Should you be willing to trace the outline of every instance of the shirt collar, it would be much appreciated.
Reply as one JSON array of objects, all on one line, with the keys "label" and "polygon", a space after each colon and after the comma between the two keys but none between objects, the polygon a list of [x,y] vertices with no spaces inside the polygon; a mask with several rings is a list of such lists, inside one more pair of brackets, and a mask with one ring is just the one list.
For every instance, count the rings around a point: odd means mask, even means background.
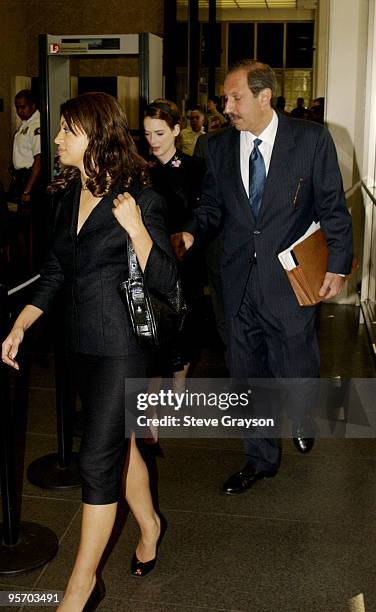
[{"label": "shirt collar", "polygon": [[29,124],[33,122],[38,118],[39,118],[40,113],[39,110],[37,110],[26,120],[22,121],[22,123],[20,124],[24,125]]},{"label": "shirt collar", "polygon": [[190,125],[189,125],[187,129],[191,131],[194,134],[200,134],[205,133],[205,130],[203,126],[201,127],[200,131],[196,132],[194,131]]},{"label": "shirt collar", "polygon": [[253,142],[257,137],[263,142],[267,144],[272,147],[273,147],[275,139],[278,126],[278,116],[276,112],[272,108],[272,114],[273,112],[272,118],[270,122],[262,132],[257,136],[251,132],[247,130],[247,140],[249,143]]}]

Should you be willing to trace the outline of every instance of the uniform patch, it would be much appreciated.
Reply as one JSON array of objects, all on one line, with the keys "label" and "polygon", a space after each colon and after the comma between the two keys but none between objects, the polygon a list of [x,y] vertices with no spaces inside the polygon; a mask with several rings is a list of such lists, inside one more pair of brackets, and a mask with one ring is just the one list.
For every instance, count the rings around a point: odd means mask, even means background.
[{"label": "uniform patch", "polygon": [[20,133],[23,135],[26,135],[29,129],[29,126],[28,126],[24,128],[23,128]]},{"label": "uniform patch", "polygon": [[40,135],[41,131],[40,133],[40,127],[38,127],[34,130],[34,134],[35,136]]}]

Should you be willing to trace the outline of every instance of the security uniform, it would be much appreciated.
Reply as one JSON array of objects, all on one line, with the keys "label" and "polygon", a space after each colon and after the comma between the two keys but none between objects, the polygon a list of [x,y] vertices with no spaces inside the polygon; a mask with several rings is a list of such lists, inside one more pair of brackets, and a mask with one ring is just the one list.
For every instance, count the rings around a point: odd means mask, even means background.
[{"label": "security uniform", "polygon": [[11,193],[13,197],[19,198],[23,194],[25,185],[30,175],[32,167],[34,163],[34,157],[41,153],[40,130],[40,114],[37,109],[28,119],[22,122],[14,137],[13,148],[13,182],[11,188]]}]

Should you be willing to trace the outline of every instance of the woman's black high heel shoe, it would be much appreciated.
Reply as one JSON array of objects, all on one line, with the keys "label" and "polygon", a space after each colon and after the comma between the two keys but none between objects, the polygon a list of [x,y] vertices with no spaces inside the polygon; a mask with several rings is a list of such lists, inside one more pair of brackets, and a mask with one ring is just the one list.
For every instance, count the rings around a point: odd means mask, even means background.
[{"label": "woman's black high heel shoe", "polygon": [[149,574],[154,568],[156,564],[158,555],[158,551],[162,540],[165,534],[167,528],[167,524],[166,519],[162,516],[160,516],[161,525],[161,529],[159,537],[157,542],[156,549],[156,553],[155,557],[151,560],[146,562],[142,562],[138,560],[136,553],[135,552],[133,556],[131,562],[131,575],[137,578],[142,578]]},{"label": "woman's black high heel shoe", "polygon": [[83,612],[94,612],[97,608],[101,601],[104,599],[106,591],[104,583],[102,577],[98,578],[97,577],[97,581],[83,609]]}]

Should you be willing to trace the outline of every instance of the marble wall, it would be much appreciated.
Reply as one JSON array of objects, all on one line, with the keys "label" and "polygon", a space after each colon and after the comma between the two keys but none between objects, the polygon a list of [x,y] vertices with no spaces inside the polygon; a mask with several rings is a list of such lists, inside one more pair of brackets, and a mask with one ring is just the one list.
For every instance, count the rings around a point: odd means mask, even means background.
[{"label": "marble wall", "polygon": [[18,0],[8,1],[0,0],[0,20],[1,24],[0,47],[0,97],[3,101],[3,112],[0,112],[0,180],[7,188],[8,178],[8,167],[10,160],[9,151],[12,141],[12,112],[14,91],[15,81],[12,77],[27,74],[27,39],[25,35],[26,27],[26,18],[25,3]]}]

